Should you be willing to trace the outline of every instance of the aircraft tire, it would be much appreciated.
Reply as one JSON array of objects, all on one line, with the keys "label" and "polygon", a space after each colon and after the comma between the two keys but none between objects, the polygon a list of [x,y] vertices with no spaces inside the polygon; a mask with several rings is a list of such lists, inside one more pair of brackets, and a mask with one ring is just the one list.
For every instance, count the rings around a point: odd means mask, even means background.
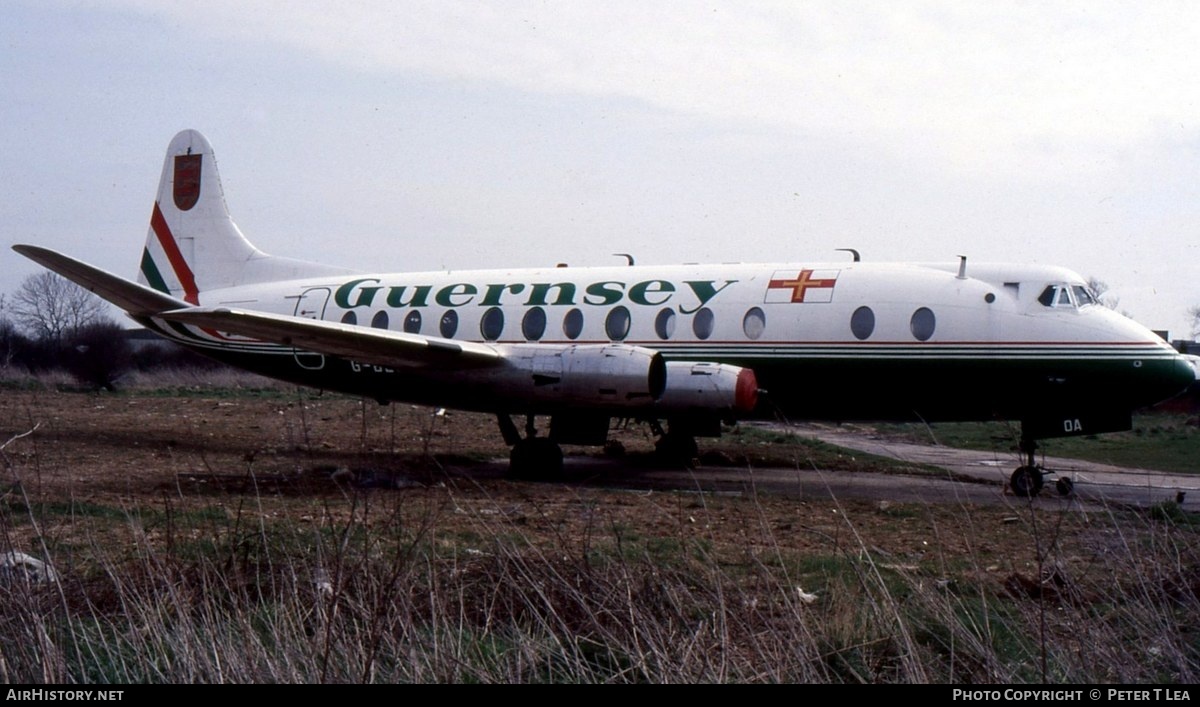
[{"label": "aircraft tire", "polygon": [[1070,496],[1073,492],[1073,480],[1067,477],[1060,477],[1055,484],[1058,494],[1065,497]]},{"label": "aircraft tire", "polygon": [[1015,495],[1022,498],[1035,496],[1039,493],[1043,486],[1041,470],[1034,466],[1021,466],[1014,471],[1010,478],[1010,487]]}]

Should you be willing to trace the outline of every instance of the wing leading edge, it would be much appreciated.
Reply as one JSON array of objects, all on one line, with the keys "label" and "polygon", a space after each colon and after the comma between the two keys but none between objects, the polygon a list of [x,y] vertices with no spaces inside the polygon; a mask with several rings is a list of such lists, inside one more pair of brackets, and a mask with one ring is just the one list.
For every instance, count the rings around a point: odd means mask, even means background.
[{"label": "wing leading edge", "polygon": [[190,306],[186,302],[143,285],[130,281],[78,260],[49,249],[30,245],[13,245],[13,250],[81,286],[136,317]]}]

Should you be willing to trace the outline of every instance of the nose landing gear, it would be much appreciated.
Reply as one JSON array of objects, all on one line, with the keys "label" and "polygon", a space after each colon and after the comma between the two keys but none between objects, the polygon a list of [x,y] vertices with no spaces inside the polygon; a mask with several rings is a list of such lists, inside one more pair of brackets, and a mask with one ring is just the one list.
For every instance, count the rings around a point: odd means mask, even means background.
[{"label": "nose landing gear", "polygon": [[1024,498],[1038,495],[1044,486],[1044,471],[1041,467],[1031,464],[1019,466],[1010,477],[1010,487],[1016,496]]},{"label": "nose landing gear", "polygon": [[[1009,484],[1014,495],[1023,498],[1036,496],[1040,493],[1045,484],[1046,477],[1051,476],[1056,473],[1036,464],[1035,455],[1037,447],[1035,440],[1023,438],[1020,442],[1020,451],[1025,457],[1026,463],[1015,470],[1011,476]],[[1055,482],[1055,488],[1058,494],[1065,497],[1073,494],[1073,480],[1066,476],[1058,478]]]}]

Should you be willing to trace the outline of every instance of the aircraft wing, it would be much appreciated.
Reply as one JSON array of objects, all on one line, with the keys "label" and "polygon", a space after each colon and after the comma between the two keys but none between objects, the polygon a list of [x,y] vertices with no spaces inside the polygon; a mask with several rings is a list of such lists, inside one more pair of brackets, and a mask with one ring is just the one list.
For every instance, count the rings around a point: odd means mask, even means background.
[{"label": "aircraft wing", "polygon": [[500,362],[504,356],[490,345],[458,341],[320,321],[297,317],[226,308],[195,307],[184,301],[49,249],[30,245],[13,245],[15,251],[72,281],[135,316],[150,316],[196,326],[210,328],[319,353],[343,356],[365,363],[390,367],[451,365],[459,367],[484,366]]},{"label": "aircraft wing", "polygon": [[452,365],[456,367],[493,365],[501,362],[504,357],[495,347],[484,344],[438,338],[292,316],[221,307],[186,307],[159,313],[156,317],[170,321],[222,331],[317,353],[344,357],[368,364],[397,367]]},{"label": "aircraft wing", "polygon": [[148,315],[167,310],[171,310],[190,306],[186,302],[143,285],[125,279],[55,251],[31,245],[13,245],[13,250],[70,280],[135,316]]}]

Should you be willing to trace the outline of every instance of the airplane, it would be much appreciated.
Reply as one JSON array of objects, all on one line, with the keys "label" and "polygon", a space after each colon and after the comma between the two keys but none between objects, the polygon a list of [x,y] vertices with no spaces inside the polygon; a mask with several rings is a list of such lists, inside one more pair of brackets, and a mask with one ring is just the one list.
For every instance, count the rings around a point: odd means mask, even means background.
[{"label": "airplane", "polygon": [[[494,413],[510,452],[510,473],[517,478],[554,479],[564,471],[561,444],[604,445],[613,418],[645,420],[658,436],[657,449],[668,459],[689,460],[697,454],[696,437],[721,435],[721,424],[752,417],[839,421],[1020,421],[1022,462],[1009,483],[1017,497],[1037,495],[1053,472],[1036,465],[1037,440],[1132,429],[1132,411],[1176,395],[1198,380],[1195,367],[1150,330],[1099,304],[1081,276],[1064,268],[1024,264],[890,263],[851,261],[659,266],[622,266],[371,273],[269,255],[250,244],[230,217],[211,144],[198,131],[184,130],[168,146],[136,283],[43,247],[16,244],[13,249],[120,307],[137,323],[194,351],[265,376],[378,400]],[[1073,482],[1062,476],[1055,487],[1069,495]],[[548,430],[539,436],[537,418],[549,418]],[[523,435],[513,417],[525,420]]]}]

